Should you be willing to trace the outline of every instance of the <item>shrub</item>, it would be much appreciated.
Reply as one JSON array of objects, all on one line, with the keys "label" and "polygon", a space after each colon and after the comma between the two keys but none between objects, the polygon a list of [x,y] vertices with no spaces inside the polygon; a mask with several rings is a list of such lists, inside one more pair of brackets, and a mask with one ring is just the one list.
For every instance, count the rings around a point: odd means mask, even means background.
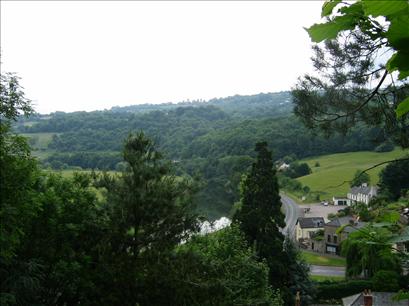
[{"label": "shrub", "polygon": [[303,192],[306,194],[308,194],[310,192],[310,188],[308,186],[304,186],[303,188]]},{"label": "shrub", "polygon": [[297,161],[290,164],[290,168],[289,168],[283,173],[287,176],[291,178],[296,178],[307,175],[313,172],[311,170],[307,163],[298,163]]},{"label": "shrub", "polygon": [[366,289],[372,289],[372,282],[367,280],[347,280],[349,281],[338,282],[334,282],[330,281],[317,283],[316,287],[317,291],[316,297],[317,301],[339,299],[362,292]]},{"label": "shrub", "polygon": [[393,151],[394,147],[393,143],[391,141],[387,141],[377,146],[374,150],[376,152],[388,152]]},{"label": "shrub", "polygon": [[394,271],[381,270],[377,272],[376,272],[373,278],[372,279],[373,284],[373,288],[375,291],[388,292],[395,292],[399,290],[399,274]]}]

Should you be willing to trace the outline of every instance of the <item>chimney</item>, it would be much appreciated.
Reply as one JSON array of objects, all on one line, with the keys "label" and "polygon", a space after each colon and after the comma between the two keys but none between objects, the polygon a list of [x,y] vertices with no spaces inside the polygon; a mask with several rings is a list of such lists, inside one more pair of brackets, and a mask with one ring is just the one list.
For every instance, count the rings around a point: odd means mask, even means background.
[{"label": "chimney", "polygon": [[296,296],[295,302],[295,306],[301,306],[301,302],[300,291],[297,291]]},{"label": "chimney", "polygon": [[365,288],[363,296],[364,298],[364,306],[372,306],[373,304],[373,297],[371,291],[372,290],[366,290]]}]

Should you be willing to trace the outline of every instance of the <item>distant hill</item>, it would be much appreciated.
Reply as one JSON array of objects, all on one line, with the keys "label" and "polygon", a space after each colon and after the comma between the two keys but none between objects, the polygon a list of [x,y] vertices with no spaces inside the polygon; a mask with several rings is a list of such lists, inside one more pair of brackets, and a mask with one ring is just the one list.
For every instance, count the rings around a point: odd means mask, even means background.
[{"label": "distant hill", "polygon": [[219,108],[223,111],[234,117],[241,117],[245,118],[252,117],[258,118],[276,116],[286,115],[292,112],[291,95],[289,91],[282,91],[284,92],[270,93],[262,93],[254,95],[237,95],[224,98],[217,98],[206,101],[198,100],[188,101],[184,101],[176,103],[150,104],[143,104],[126,106],[122,107],[116,106],[111,108],[111,112],[120,112],[143,113],[154,111],[167,111],[182,107],[192,107],[215,106]]}]

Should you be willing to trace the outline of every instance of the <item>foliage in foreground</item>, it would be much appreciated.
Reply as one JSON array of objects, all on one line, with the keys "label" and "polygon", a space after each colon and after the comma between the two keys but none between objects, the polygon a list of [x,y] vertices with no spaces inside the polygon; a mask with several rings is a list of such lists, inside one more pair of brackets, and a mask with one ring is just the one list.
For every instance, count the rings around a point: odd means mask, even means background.
[{"label": "foliage in foreground", "polygon": [[321,282],[316,285],[317,290],[316,301],[327,301],[337,299],[341,299],[348,296],[362,292],[366,289],[372,289],[372,282],[367,280],[349,280],[347,281],[338,281],[334,282],[330,281],[325,281]]},{"label": "foliage in foreground", "polygon": [[[123,154],[125,163],[122,174],[117,176],[78,174],[69,179],[40,171],[25,139],[14,135],[10,130],[10,121],[16,119],[20,111],[26,114],[31,111],[30,102],[26,100],[15,78],[1,78],[0,130],[1,204],[0,305],[171,305],[258,304],[282,306],[280,294],[270,289],[267,279],[268,269],[264,263],[256,261],[251,250],[247,249],[239,231],[234,229],[220,234],[220,241],[210,241],[202,248],[200,243],[180,246],[198,230],[198,220],[191,208],[195,189],[189,181],[175,177],[150,140],[141,133],[129,136],[125,144]],[[208,291],[192,287],[192,283],[185,281],[190,278],[202,280],[202,284],[209,285]],[[105,200],[101,202],[96,198],[95,187],[105,191]],[[218,271],[214,274],[208,279],[208,271]]]},{"label": "foliage in foreground", "polygon": [[[191,185],[183,180],[174,180],[147,138],[141,134],[130,138],[126,144],[124,154],[128,166],[121,176],[114,177],[106,175],[97,180],[97,185],[106,188],[106,202],[100,204],[91,188],[91,176],[77,173],[72,179],[65,179],[57,175],[44,174],[35,167],[35,163],[31,158],[27,168],[25,159],[20,156],[4,170],[27,175],[29,184],[17,195],[10,178],[11,173],[2,171],[10,184],[2,186],[2,239],[2,251],[0,260],[2,275],[0,296],[2,305],[71,305],[80,303],[87,305],[197,305],[283,305],[280,293],[271,289],[268,282],[268,266],[257,259],[253,251],[249,249],[240,231],[234,227],[206,237],[195,237],[183,245],[179,245],[196,231],[196,218],[189,210],[192,192]],[[28,207],[18,206],[20,195],[29,203]]]},{"label": "foliage in foreground", "polygon": [[[259,261],[252,249],[248,247],[243,235],[236,225],[232,226],[218,232],[204,236],[196,236],[178,251],[178,256],[189,257],[193,260],[195,267],[195,273],[187,272],[184,265],[178,273],[182,280],[191,285],[189,291],[183,293],[183,299],[188,300],[190,305],[282,305],[282,300],[279,291],[275,291],[269,286],[268,277],[268,267],[265,261]],[[203,297],[199,300],[193,300],[199,296]],[[189,301],[186,297],[191,297]]]},{"label": "foliage in foreground", "polygon": [[[337,0],[329,0],[323,5],[322,17],[326,17],[325,22],[311,26],[307,30],[313,42],[323,42],[322,45],[314,45],[313,49],[315,53],[312,61],[318,75],[306,75],[300,79],[293,91],[295,106],[295,114],[310,128],[318,128],[329,134],[338,131],[345,133],[352,127],[362,122],[370,126],[381,126],[384,132],[379,134],[379,140],[392,141],[404,148],[409,147],[409,86],[408,82],[409,70],[409,43],[409,31],[402,30],[408,28],[409,6],[407,0],[383,1],[360,0],[351,2],[344,2]],[[384,18],[385,22],[381,22],[378,18]]]}]

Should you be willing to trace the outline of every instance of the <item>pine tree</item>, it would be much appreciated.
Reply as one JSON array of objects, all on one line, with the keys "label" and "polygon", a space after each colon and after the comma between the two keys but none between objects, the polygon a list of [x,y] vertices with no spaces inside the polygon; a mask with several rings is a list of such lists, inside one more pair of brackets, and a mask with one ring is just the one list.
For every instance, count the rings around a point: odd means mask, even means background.
[{"label": "pine tree", "polygon": [[191,209],[192,197],[194,189],[191,183],[186,180],[173,175],[168,163],[163,160],[161,155],[155,148],[151,140],[142,133],[130,135],[126,142],[123,154],[127,166],[120,176],[112,177],[106,174],[98,183],[107,189],[107,204],[110,208],[110,236],[106,244],[107,252],[105,258],[104,270],[108,271],[106,286],[110,289],[110,295],[105,295],[104,300],[100,304],[121,305],[134,305],[138,303],[142,305],[166,305],[163,294],[167,279],[165,279],[167,264],[175,247],[197,230],[197,219]]},{"label": "pine tree", "polygon": [[256,161],[252,166],[251,172],[246,176],[242,182],[241,207],[235,214],[234,219],[239,225],[244,234],[249,245],[254,248],[260,260],[266,260],[269,267],[269,280],[271,285],[276,288],[281,287],[283,279],[286,275],[285,258],[283,248],[284,236],[279,230],[285,226],[284,215],[281,211],[281,203],[279,193],[279,189],[275,170],[273,166],[272,153],[268,150],[266,142],[261,142],[256,144],[255,150],[258,154]]}]

